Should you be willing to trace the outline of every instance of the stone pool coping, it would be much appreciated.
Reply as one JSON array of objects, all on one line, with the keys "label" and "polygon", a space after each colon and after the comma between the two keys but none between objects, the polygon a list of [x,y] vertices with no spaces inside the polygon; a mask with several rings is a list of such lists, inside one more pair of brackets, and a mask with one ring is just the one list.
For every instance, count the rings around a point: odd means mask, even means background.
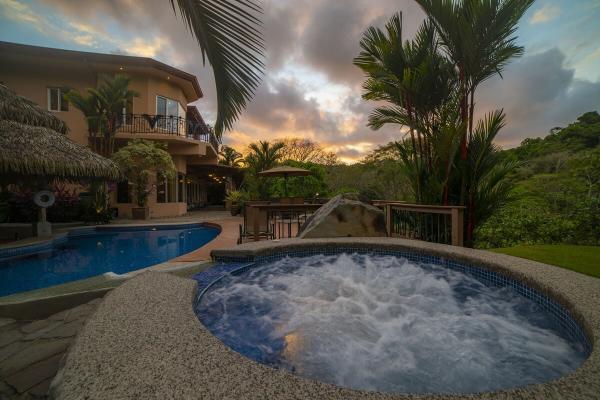
[{"label": "stone pool coping", "polygon": [[65,365],[52,384],[51,397],[59,399],[134,398],[289,399],[596,399],[600,389],[600,353],[596,341],[600,334],[600,279],[544,264],[501,254],[416,241],[387,238],[340,238],[336,239],[294,239],[248,243],[231,249],[214,250],[212,254],[217,257],[252,257],[306,247],[373,247],[426,253],[474,264],[509,276],[548,294],[568,309],[584,328],[593,347],[589,358],[574,373],[550,382],[504,391],[466,395],[429,395],[389,394],[351,390],[307,379],[254,362],[231,350],[209,332],[197,319],[192,306],[197,288],[195,281],[153,272],[142,273],[110,293],[85,325],[68,354]]}]

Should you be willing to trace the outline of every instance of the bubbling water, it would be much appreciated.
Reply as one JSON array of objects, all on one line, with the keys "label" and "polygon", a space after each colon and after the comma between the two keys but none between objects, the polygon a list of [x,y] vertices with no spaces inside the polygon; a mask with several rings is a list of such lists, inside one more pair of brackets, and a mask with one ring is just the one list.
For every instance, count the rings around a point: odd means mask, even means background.
[{"label": "bubbling water", "polygon": [[421,393],[468,393],[503,389],[548,381],[574,371],[585,359],[585,351],[563,334],[552,317],[532,301],[507,288],[491,287],[468,275],[437,265],[411,262],[400,257],[348,254],[289,258],[253,268],[240,275],[226,277],[203,296],[196,310],[204,325],[228,346],[254,360],[274,366],[286,368],[302,376],[350,388],[388,392]]}]

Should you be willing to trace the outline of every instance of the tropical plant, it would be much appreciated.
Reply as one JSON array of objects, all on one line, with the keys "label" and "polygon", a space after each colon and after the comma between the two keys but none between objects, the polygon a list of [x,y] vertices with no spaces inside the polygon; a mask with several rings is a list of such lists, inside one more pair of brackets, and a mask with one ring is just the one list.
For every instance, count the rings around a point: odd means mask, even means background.
[{"label": "tropical plant", "polygon": [[273,178],[269,178],[270,188],[271,195],[275,197],[295,197],[308,198],[327,197],[329,191],[326,182],[326,171],[323,165],[312,162],[300,162],[292,160],[287,160],[284,164],[292,167],[305,169],[310,171],[310,175],[298,177],[289,177],[286,179],[281,177]]},{"label": "tropical plant", "polygon": [[238,215],[240,211],[244,209],[245,204],[251,197],[250,193],[244,190],[232,190],[227,193],[226,198],[227,201],[231,202],[231,215]]},{"label": "tropical plant", "polygon": [[114,137],[118,129],[122,125],[123,119],[123,111],[126,107],[127,103],[132,101],[133,97],[137,97],[138,93],[128,88],[132,79],[122,74],[118,74],[113,77],[105,77],[102,83],[96,88],[90,88],[86,89],[86,94],[82,94],[75,90],[70,90],[66,95],[67,100],[71,102],[83,113],[86,118],[92,149],[98,153],[108,157],[112,156],[114,149]]},{"label": "tropical plant", "polygon": [[552,129],[549,135],[544,138],[523,140],[520,146],[500,152],[501,159],[507,162],[519,162],[519,168],[509,177],[515,184],[506,203],[502,206],[495,208],[491,217],[477,227],[475,234],[475,245],[482,248],[507,247],[522,244],[549,244],[568,243],[584,245],[600,245],[600,116],[595,112],[589,112],[581,116],[573,123],[564,128]]},{"label": "tropical plant", "polygon": [[148,199],[154,188],[149,186],[151,177],[161,175],[167,178],[172,178],[175,174],[175,167],[171,156],[166,150],[164,146],[155,142],[141,139],[137,139],[132,141],[126,146],[122,148],[114,154],[113,159],[119,166],[123,174],[133,184],[136,201],[139,207],[146,207]]},{"label": "tropical plant", "polygon": [[503,111],[496,111],[487,115],[484,119],[479,121],[471,137],[468,155],[467,164],[467,201],[466,205],[467,213],[467,240],[472,245],[475,226],[477,221],[484,221],[492,215],[493,211],[504,205],[513,184],[505,178],[521,163],[510,160],[502,160],[501,149],[492,142],[505,124],[505,116]]},{"label": "tropical plant", "polygon": [[516,44],[516,31],[518,22],[529,7],[533,4],[535,0],[416,0],[434,26],[444,51],[458,72],[458,89],[461,119],[464,124],[460,145],[461,159],[466,161],[468,149],[467,131],[472,134],[474,121],[475,93],[478,85],[493,76],[500,73],[510,60],[523,54],[524,48]]},{"label": "tropical plant", "polygon": [[[387,124],[397,124],[404,128],[409,139],[400,141],[399,152],[403,160],[410,163],[410,173],[414,188],[415,200],[420,203],[430,201],[431,196],[424,193],[429,187],[421,180],[440,170],[444,177],[453,159],[448,155],[443,158],[447,165],[434,166],[435,149],[431,148],[440,139],[440,135],[447,139],[454,139],[449,136],[450,128],[458,122],[454,102],[456,78],[451,64],[439,52],[434,27],[429,21],[425,21],[412,41],[403,41],[402,28],[402,14],[395,14],[385,26],[385,31],[375,27],[368,28],[360,44],[362,50],[353,62],[366,73],[366,79],[363,85],[365,100],[384,101],[392,105],[378,106],[369,116],[369,126],[376,130]],[[452,145],[442,150],[452,150]]]},{"label": "tropical plant", "polygon": [[224,145],[219,153],[220,159],[219,164],[238,168],[241,167],[243,160],[242,154],[238,152],[233,148],[229,146]]},{"label": "tropical plant", "polygon": [[257,143],[252,143],[248,146],[249,152],[245,158],[245,162],[250,171],[255,175],[262,171],[272,168],[282,159],[282,151],[285,145],[281,142],[271,143],[267,141],[260,141]]},{"label": "tropical plant", "polygon": [[204,64],[207,58],[213,69],[216,87],[218,109],[214,132],[220,137],[224,130],[231,129],[232,125],[253,95],[260,82],[264,68],[263,57],[264,48],[259,15],[263,12],[257,0],[236,1],[232,0],[170,0],[173,9],[176,13],[175,2],[182,18],[197,41],[201,50]]},{"label": "tropical plant", "polygon": [[523,49],[515,44],[514,32],[518,21],[533,1],[501,0],[425,1],[419,1],[428,16],[412,41],[403,41],[401,13],[394,15],[382,30],[374,27],[369,28],[361,41],[361,52],[353,62],[366,73],[363,98],[367,100],[386,101],[392,105],[376,107],[369,119],[369,126],[376,130],[387,124],[399,124],[409,137],[395,143],[402,171],[411,183],[415,201],[421,203],[466,205],[466,243],[472,244],[475,225],[489,216],[493,208],[502,204],[510,188],[504,178],[516,167],[515,163],[500,163],[499,151],[491,142],[505,124],[503,111],[496,111],[490,114],[473,129],[474,97],[477,86],[495,74],[499,74],[510,59],[523,53]]}]

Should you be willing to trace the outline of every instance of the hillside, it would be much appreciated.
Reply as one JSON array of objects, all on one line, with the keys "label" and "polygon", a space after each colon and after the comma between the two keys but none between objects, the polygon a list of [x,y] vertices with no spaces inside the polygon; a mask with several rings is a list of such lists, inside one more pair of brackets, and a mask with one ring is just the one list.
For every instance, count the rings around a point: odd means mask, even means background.
[{"label": "hillside", "polygon": [[596,112],[587,112],[565,128],[553,128],[549,135],[543,138],[526,139],[516,148],[504,151],[504,157],[520,161],[522,165],[514,172],[511,178],[515,184],[508,202],[494,213],[492,217],[477,230],[476,237],[477,246],[482,248],[507,247],[522,244],[545,244],[562,243],[596,245],[600,244],[600,115]]}]

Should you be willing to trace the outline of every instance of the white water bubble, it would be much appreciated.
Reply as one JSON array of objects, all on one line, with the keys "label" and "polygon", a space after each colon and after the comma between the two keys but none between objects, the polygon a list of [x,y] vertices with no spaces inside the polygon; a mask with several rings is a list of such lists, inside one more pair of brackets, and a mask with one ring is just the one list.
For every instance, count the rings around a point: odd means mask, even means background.
[{"label": "white water bubble", "polygon": [[583,362],[586,353],[563,334],[539,306],[508,288],[487,286],[471,276],[436,265],[417,263],[399,257],[341,254],[333,256],[290,257],[253,268],[240,276],[231,276],[213,287],[204,295],[198,310],[201,319],[213,333],[234,349],[251,358],[271,365],[288,368],[302,376],[356,389],[411,393],[468,393],[504,389],[549,381],[571,372]]}]

